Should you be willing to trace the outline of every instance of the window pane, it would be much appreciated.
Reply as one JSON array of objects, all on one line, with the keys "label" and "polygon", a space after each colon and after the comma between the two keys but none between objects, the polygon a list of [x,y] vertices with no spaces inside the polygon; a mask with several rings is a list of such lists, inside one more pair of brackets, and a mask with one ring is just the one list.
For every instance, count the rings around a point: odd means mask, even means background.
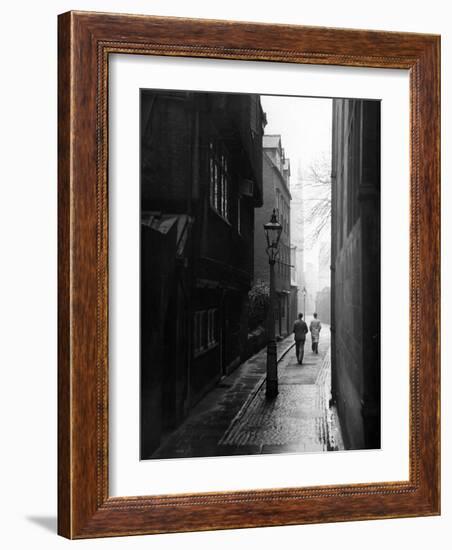
[{"label": "window pane", "polygon": [[223,214],[226,219],[228,219],[228,181],[226,177],[226,175],[224,175],[224,212]]},{"label": "window pane", "polygon": [[219,199],[218,178],[218,169],[216,161],[214,159],[213,163],[214,167],[214,206],[217,210],[218,209]]}]

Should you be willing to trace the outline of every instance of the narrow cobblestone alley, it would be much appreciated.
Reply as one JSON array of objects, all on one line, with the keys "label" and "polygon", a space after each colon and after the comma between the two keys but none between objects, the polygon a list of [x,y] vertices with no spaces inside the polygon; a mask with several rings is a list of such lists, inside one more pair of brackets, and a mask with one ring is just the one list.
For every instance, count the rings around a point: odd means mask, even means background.
[{"label": "narrow cobblestone alley", "polygon": [[298,452],[311,452],[343,449],[342,441],[335,411],[329,408],[330,386],[330,336],[329,325],[322,329],[318,355],[313,354],[310,348],[310,337],[307,338],[303,365],[297,365],[292,335],[278,343],[278,361],[279,393],[275,400],[266,400],[265,392],[266,348],[242,364],[234,373],[227,377],[200,402],[181,426],[158,448],[151,458],[167,458]]},{"label": "narrow cobblestone alley", "polygon": [[305,452],[335,450],[342,448],[342,443],[335,411],[329,409],[331,361],[329,327],[324,327],[319,347],[319,355],[313,354],[310,348],[310,337],[306,342],[304,360],[302,366],[297,363],[294,349],[287,353],[278,364],[279,378],[279,394],[275,400],[268,401],[265,396],[265,383],[261,387],[247,407],[241,411],[220,441],[223,447],[243,448],[250,454],[294,452]]}]

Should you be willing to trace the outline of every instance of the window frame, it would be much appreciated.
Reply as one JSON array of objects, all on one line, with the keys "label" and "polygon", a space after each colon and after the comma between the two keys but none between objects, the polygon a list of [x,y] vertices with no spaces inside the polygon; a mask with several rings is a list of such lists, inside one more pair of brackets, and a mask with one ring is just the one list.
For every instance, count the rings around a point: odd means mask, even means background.
[{"label": "window frame", "polygon": [[210,137],[208,144],[208,166],[209,188],[209,203],[211,208],[224,220],[229,224],[231,223],[231,209],[230,198],[232,183],[232,178],[230,168],[230,155],[224,142],[218,138]]},{"label": "window frame", "polygon": [[195,358],[209,351],[218,346],[219,342],[219,333],[218,329],[219,311],[218,307],[209,307],[211,308],[199,309],[194,312],[193,319],[193,355]]}]

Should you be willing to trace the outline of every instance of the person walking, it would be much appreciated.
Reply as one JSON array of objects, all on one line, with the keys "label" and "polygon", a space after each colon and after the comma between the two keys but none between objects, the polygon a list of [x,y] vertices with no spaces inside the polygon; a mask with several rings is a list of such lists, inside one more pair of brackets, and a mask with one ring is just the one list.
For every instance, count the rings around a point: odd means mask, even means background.
[{"label": "person walking", "polygon": [[298,318],[294,323],[293,328],[296,350],[296,355],[298,363],[302,364],[303,359],[304,355],[304,348],[306,337],[308,330],[307,324],[303,320],[303,314],[299,313]]},{"label": "person walking", "polygon": [[309,330],[311,333],[312,351],[316,354],[318,354],[318,347],[320,332],[322,327],[320,322],[317,318],[317,313],[313,313],[314,318],[310,324]]}]

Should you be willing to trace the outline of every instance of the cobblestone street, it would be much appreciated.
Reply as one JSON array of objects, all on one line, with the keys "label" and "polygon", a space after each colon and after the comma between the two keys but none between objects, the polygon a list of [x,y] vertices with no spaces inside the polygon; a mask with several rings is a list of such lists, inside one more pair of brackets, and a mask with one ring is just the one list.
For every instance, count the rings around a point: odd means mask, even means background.
[{"label": "cobblestone street", "polygon": [[329,408],[330,388],[330,326],[324,326],[321,335],[318,355],[313,354],[310,348],[310,335],[306,341],[304,362],[300,366],[296,360],[292,334],[278,344],[278,361],[279,395],[273,400],[266,400],[265,392],[266,348],[241,365],[234,373],[227,377],[198,404],[186,420],[164,443],[151,458],[167,458],[297,452],[314,452],[343,449],[343,445],[335,410]]}]

